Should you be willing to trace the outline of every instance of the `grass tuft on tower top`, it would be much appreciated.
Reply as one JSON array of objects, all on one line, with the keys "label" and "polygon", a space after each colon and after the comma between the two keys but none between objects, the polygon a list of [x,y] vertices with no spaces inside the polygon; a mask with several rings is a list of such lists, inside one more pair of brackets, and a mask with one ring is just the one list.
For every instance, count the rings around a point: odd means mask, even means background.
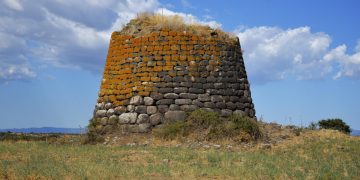
[{"label": "grass tuft on tower top", "polygon": [[120,33],[124,35],[130,35],[136,37],[140,37],[144,35],[148,34],[152,32],[164,30],[173,31],[183,31],[184,33],[188,33],[194,35],[209,37],[217,37],[224,40],[231,41],[237,41],[236,35],[226,32],[225,32],[218,28],[214,29],[207,25],[200,24],[195,22],[187,23],[181,16],[175,15],[163,15],[156,13],[139,13],[137,17],[133,19],[121,29]]}]

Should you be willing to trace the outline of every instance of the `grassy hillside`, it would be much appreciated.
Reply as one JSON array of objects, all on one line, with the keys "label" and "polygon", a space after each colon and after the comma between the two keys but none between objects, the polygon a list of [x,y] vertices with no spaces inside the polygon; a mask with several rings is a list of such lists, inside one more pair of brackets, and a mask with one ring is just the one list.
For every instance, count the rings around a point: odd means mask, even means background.
[{"label": "grassy hillside", "polygon": [[81,145],[77,143],[53,144],[42,142],[0,142],[0,179],[112,179],[126,178],[135,179],[206,179],[210,178],[215,179],[356,179],[360,177],[360,138],[347,136],[338,132],[321,130],[304,132],[299,136],[294,136],[268,148],[258,145],[246,148],[242,148],[247,144],[241,144],[237,147],[231,147],[226,145],[205,147],[201,146],[194,148],[165,142],[163,146],[155,145],[138,145],[130,144],[121,146],[95,145]]}]

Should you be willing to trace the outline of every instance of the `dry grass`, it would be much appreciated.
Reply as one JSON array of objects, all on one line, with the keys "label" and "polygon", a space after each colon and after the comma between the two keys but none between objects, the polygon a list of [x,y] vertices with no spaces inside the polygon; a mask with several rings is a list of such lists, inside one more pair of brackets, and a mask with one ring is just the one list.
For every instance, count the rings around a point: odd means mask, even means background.
[{"label": "dry grass", "polygon": [[85,145],[68,145],[49,144],[42,142],[0,142],[0,179],[236,179],[240,178],[245,179],[357,179],[360,175],[360,138],[347,136],[334,131],[310,131],[304,132],[299,136],[295,136],[288,139],[270,149],[264,150],[255,147],[249,150],[242,149],[212,148],[207,149],[170,146],[153,146],[149,145],[125,146]]},{"label": "dry grass", "polygon": [[155,31],[166,30],[185,32],[191,34],[195,35],[208,37],[213,36],[219,37],[221,39],[227,40],[236,41],[236,36],[230,33],[225,32],[220,29],[213,29],[208,26],[195,23],[185,23],[184,19],[180,16],[176,15],[169,15],[165,16],[160,14],[144,13],[140,13],[136,18],[131,20],[127,25],[122,28],[121,33],[125,35],[131,35],[137,37],[145,35]]}]

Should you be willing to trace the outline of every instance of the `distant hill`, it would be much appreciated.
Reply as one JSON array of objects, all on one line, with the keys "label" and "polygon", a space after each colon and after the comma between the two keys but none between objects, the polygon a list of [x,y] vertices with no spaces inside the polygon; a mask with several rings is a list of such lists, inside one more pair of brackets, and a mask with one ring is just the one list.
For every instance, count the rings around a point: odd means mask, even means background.
[{"label": "distant hill", "polygon": [[41,127],[39,128],[20,128],[4,129],[0,129],[0,132],[6,132],[11,131],[9,132],[24,133],[54,133],[71,134],[80,134],[80,130],[83,134],[85,130],[86,129],[74,128],[65,128],[47,127]]},{"label": "distant hill", "polygon": [[354,136],[360,136],[360,130],[358,130],[352,129],[351,135]]}]

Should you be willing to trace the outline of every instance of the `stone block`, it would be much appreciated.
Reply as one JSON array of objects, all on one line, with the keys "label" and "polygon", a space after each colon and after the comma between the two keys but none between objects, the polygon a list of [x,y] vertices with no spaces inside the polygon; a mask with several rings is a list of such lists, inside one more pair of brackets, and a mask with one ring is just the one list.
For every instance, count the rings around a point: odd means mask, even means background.
[{"label": "stone block", "polygon": [[105,117],[107,112],[106,110],[97,110],[95,114],[96,117],[98,118]]},{"label": "stone block", "polygon": [[189,93],[201,94],[205,92],[204,91],[203,89],[193,88],[189,88]]},{"label": "stone block", "polygon": [[215,90],[216,89],[222,89],[226,88],[225,84],[223,83],[214,83]]},{"label": "stone block", "polygon": [[150,117],[150,124],[153,125],[157,125],[161,123],[162,121],[163,123],[163,117],[164,119],[163,114],[159,113],[155,113],[157,114],[152,114]]},{"label": "stone block", "polygon": [[110,117],[111,116],[115,113],[114,109],[108,109],[106,113],[106,116]]},{"label": "stone block", "polygon": [[114,109],[115,110],[115,114],[119,115],[126,112],[127,110],[128,109],[124,106],[119,106]]},{"label": "stone block", "polygon": [[112,103],[106,103],[105,105],[105,109],[107,109],[107,110],[113,107]]},{"label": "stone block", "polygon": [[194,88],[201,89],[203,88],[203,84],[201,83],[193,83],[192,87]]},{"label": "stone block", "polygon": [[140,96],[133,96],[130,100],[130,105],[139,105],[143,104],[143,98]]},{"label": "stone block", "polygon": [[141,114],[146,114],[147,112],[147,107],[149,106],[141,105],[140,106],[136,106],[135,108],[135,112]]},{"label": "stone block", "polygon": [[214,102],[223,102],[224,100],[222,96],[218,95],[212,95],[211,97],[211,101]]},{"label": "stone block", "polygon": [[99,103],[97,103],[95,107],[97,110],[102,109],[106,108],[105,107],[105,103],[103,102]]},{"label": "stone block", "polygon": [[158,100],[163,99],[163,94],[156,92],[151,92],[150,97],[154,100]]},{"label": "stone block", "polygon": [[180,98],[185,99],[194,99],[198,98],[198,95],[197,94],[189,93],[180,93],[179,96]]},{"label": "stone block", "polygon": [[119,119],[117,115],[113,115],[109,117],[108,124],[113,125],[118,123],[118,119]]},{"label": "stone block", "polygon": [[187,105],[192,104],[192,100],[190,99],[176,99],[175,102],[175,104],[180,105]]},{"label": "stone block", "polygon": [[230,101],[235,103],[238,102],[239,102],[240,98],[237,96],[230,96],[230,100],[229,98]]},{"label": "stone block", "polygon": [[149,123],[141,123],[143,124],[139,124],[138,127],[139,127],[138,130],[139,133],[146,133],[151,131],[151,124]]},{"label": "stone block", "polygon": [[181,81],[180,86],[185,87],[192,87],[192,82],[182,82]]},{"label": "stone block", "polygon": [[199,108],[198,106],[194,105],[181,105],[180,108],[182,111],[189,112],[193,111]]},{"label": "stone block", "polygon": [[135,108],[135,106],[133,105],[128,105],[127,107],[127,111],[130,112],[134,112]]},{"label": "stone block", "polygon": [[225,102],[216,102],[216,108],[223,109],[225,109],[227,107]]},{"label": "stone block", "polygon": [[227,109],[234,110],[236,109],[236,104],[232,102],[228,102],[226,103]]},{"label": "stone block", "polygon": [[102,119],[101,117],[100,124],[104,126],[107,124],[108,120],[108,118],[107,117],[103,117]]},{"label": "stone block", "polygon": [[150,97],[144,97],[144,103],[146,106],[150,106],[154,104],[154,99]]},{"label": "stone block", "polygon": [[164,118],[165,116],[165,120],[170,121],[184,121],[186,118],[186,113],[183,111],[168,111],[167,113],[166,111]]},{"label": "stone block", "polygon": [[169,106],[167,105],[158,105],[157,108],[158,108],[158,112],[160,113],[164,113],[168,111],[169,110]]},{"label": "stone block", "polygon": [[188,88],[186,87],[175,87],[174,89],[174,93],[187,93],[188,92]]},{"label": "stone block", "polygon": [[137,113],[124,113],[120,115],[119,118],[119,123],[122,124],[127,124],[131,123],[132,124],[136,123],[137,117]]},{"label": "stone block", "polygon": [[212,83],[205,83],[204,85],[203,83],[203,88],[206,89],[214,89],[214,84]]},{"label": "stone block", "polygon": [[171,111],[180,110],[180,106],[175,104],[171,104],[169,107],[170,112]]},{"label": "stone block", "polygon": [[149,114],[155,114],[157,111],[157,107],[155,106],[147,106],[147,110],[146,113]]},{"label": "stone block", "polygon": [[202,102],[210,101],[211,99],[209,95],[207,94],[199,94],[198,96],[198,100]]},{"label": "stone block", "polygon": [[164,98],[169,99],[176,99],[180,96],[178,94],[174,93],[166,93],[165,95],[164,93]]},{"label": "stone block", "polygon": [[172,88],[159,88],[158,91],[160,93],[170,93],[174,92],[174,89]]},{"label": "stone block", "polygon": [[228,117],[232,115],[233,111],[228,109],[222,109],[220,115],[222,117]]},{"label": "stone block", "polygon": [[198,106],[200,108],[202,108],[204,105],[200,100],[196,99],[192,101],[192,104]]},{"label": "stone block", "polygon": [[242,117],[243,116],[245,116],[245,112],[241,110],[237,110],[233,111],[234,116],[235,115],[238,115]]},{"label": "stone block", "polygon": [[205,108],[215,108],[216,106],[214,102],[205,102],[204,105]]},{"label": "stone block", "polygon": [[149,115],[147,114],[139,114],[136,122],[138,124],[149,123]]},{"label": "stone block", "polygon": [[156,103],[156,105],[167,105],[174,104],[174,99],[160,99],[162,100],[158,100]]}]

